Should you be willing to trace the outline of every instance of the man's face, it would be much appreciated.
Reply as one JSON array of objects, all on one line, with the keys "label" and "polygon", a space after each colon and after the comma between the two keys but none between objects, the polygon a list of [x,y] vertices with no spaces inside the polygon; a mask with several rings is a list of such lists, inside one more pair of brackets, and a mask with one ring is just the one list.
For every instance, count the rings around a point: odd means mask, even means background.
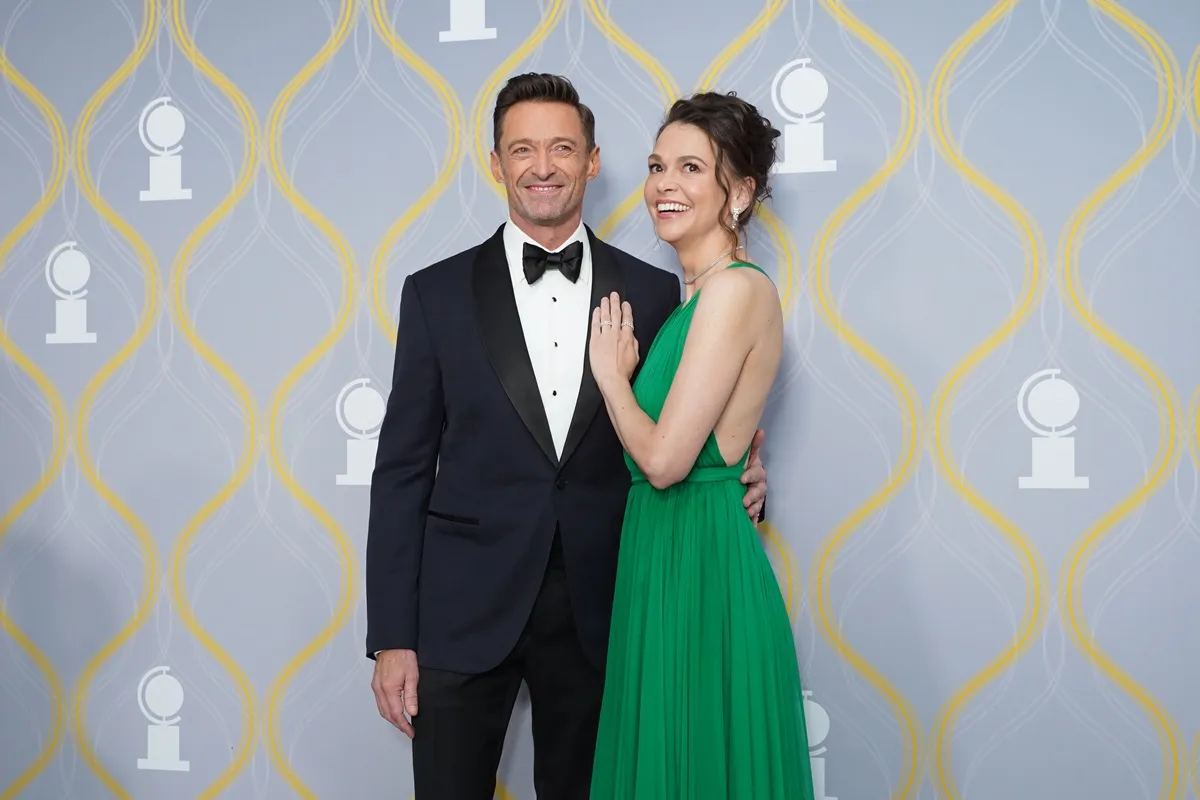
[{"label": "man's face", "polygon": [[533,101],[519,103],[508,110],[503,120],[500,141],[491,154],[491,170],[496,180],[504,184],[510,209],[513,215],[538,227],[554,227],[569,222],[580,215],[586,184],[599,172],[599,147],[589,153],[582,121],[576,109],[566,103]]}]

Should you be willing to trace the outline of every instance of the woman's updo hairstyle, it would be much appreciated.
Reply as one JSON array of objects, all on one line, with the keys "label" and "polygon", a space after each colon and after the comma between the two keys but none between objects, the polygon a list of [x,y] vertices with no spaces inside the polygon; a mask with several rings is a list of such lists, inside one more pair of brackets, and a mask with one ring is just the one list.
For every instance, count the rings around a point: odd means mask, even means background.
[{"label": "woman's updo hairstyle", "polygon": [[716,180],[724,192],[727,203],[730,195],[730,178],[738,182],[750,177],[754,184],[754,197],[748,207],[741,209],[735,227],[730,219],[724,218],[720,221],[732,234],[735,248],[741,246],[741,234],[760,203],[770,196],[769,177],[776,159],[776,140],[782,135],[754,105],[738,97],[734,93],[701,92],[678,100],[671,106],[658,134],[671,124],[678,123],[694,126],[705,133],[711,141],[716,157]]}]

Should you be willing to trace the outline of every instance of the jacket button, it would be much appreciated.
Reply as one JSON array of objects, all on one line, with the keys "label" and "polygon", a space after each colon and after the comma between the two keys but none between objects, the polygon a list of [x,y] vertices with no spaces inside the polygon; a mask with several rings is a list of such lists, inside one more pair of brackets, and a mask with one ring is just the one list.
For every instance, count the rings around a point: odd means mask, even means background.
[{"label": "jacket button", "polygon": [[565,488],[567,484],[566,479],[560,477],[556,481],[556,487],[561,490]]}]

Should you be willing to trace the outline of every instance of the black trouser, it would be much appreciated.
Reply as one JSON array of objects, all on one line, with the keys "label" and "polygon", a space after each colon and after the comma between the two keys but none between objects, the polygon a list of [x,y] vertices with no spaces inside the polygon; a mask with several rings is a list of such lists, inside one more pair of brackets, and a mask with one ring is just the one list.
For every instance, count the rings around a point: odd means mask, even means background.
[{"label": "black trouser", "polygon": [[539,800],[588,800],[603,687],[603,673],[594,667],[581,649],[571,607],[560,541],[556,534],[546,575],[525,628],[511,654],[499,666],[483,674],[472,675],[420,668],[418,688],[420,711],[414,720],[413,761],[416,800],[492,800],[506,732],[522,680],[527,684],[530,696],[534,750],[534,789]]}]

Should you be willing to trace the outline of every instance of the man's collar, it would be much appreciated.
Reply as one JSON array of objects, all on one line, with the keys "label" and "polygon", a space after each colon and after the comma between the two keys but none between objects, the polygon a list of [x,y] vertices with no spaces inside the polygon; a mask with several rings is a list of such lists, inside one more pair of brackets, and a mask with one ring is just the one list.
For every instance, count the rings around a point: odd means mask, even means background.
[{"label": "man's collar", "polygon": [[[538,243],[529,236],[510,218],[505,225],[504,236],[506,243],[519,247],[528,242],[541,247]],[[584,241],[587,246],[587,233],[584,225],[581,221],[576,230],[551,252],[557,252],[573,242]]]}]

